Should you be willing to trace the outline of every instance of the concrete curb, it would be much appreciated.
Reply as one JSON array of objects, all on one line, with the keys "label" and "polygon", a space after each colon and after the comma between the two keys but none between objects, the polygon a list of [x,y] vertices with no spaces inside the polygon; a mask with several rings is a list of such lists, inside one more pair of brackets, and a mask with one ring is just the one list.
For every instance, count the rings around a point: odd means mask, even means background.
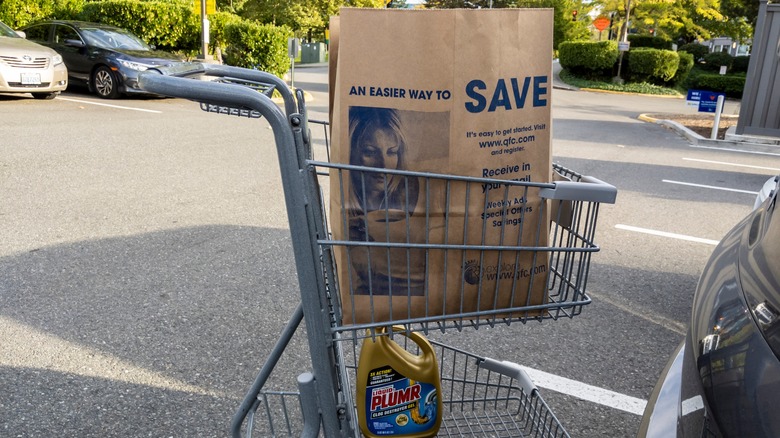
[{"label": "concrete curb", "polygon": [[724,140],[715,140],[703,137],[695,132],[676,122],[671,120],[653,118],[647,114],[639,114],[638,119],[646,122],[658,124],[669,128],[677,132],[688,140],[694,146],[737,151],[761,154],[780,155],[780,146],[768,144],[763,144],[746,141]]}]

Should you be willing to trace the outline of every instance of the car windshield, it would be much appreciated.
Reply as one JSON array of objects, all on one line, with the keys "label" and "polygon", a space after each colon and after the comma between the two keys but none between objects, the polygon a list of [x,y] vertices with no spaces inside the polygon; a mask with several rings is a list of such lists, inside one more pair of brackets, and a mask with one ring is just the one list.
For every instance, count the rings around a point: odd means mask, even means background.
[{"label": "car windshield", "polygon": [[0,23],[0,36],[11,37],[20,38],[20,37],[15,31],[5,24],[1,22]]},{"label": "car windshield", "polygon": [[114,49],[140,50],[147,51],[151,50],[150,46],[134,35],[128,32],[117,29],[93,28],[80,28],[88,44],[103,48]]}]

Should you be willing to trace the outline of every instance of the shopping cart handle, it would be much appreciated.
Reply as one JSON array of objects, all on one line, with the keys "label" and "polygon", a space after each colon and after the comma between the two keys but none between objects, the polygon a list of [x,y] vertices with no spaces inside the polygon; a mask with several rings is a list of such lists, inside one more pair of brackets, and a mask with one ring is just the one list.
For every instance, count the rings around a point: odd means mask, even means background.
[{"label": "shopping cart handle", "polygon": [[238,85],[205,81],[165,75],[160,70],[150,69],[139,74],[139,85],[143,90],[160,95],[182,98],[200,102],[204,102],[236,108],[243,108],[257,111],[270,120],[275,118],[278,113],[284,120],[280,126],[286,126],[286,117],[282,115],[277,106],[270,102],[268,97],[249,88]]},{"label": "shopping cart handle", "polygon": [[518,364],[507,361],[499,361],[489,358],[483,358],[478,364],[479,367],[491,371],[507,376],[516,380],[520,385],[526,395],[531,396],[537,388],[528,375]]},{"label": "shopping cart handle", "polygon": [[588,176],[584,176],[578,181],[557,181],[553,183],[556,186],[552,188],[544,188],[540,189],[540,196],[546,199],[596,202],[614,204],[616,200],[617,192],[616,187],[593,177]]},{"label": "shopping cart handle", "polygon": [[[168,91],[164,88],[157,91],[147,88],[151,85],[144,84],[142,80],[144,76],[159,74],[168,77],[194,79],[205,79],[201,81],[208,84],[215,79],[222,82],[233,82],[239,85],[246,85],[250,88],[267,88],[271,90],[278,90],[284,101],[286,114],[292,114],[298,111],[292,92],[284,81],[278,77],[263,71],[225,65],[194,62],[185,62],[171,65],[151,68],[139,74],[139,86],[144,90],[163,95],[172,96]],[[182,96],[173,96],[194,100],[198,100],[198,97]]]},{"label": "shopping cart handle", "polygon": [[183,62],[169,65],[170,66],[164,66],[154,67],[148,70],[153,70],[167,76],[186,77],[191,77],[204,74],[206,70],[205,64],[197,62]]}]

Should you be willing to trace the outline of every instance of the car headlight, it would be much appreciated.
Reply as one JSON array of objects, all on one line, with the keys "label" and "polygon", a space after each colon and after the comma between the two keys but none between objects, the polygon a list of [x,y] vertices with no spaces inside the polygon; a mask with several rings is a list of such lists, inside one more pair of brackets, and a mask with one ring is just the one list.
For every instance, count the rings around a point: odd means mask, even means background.
[{"label": "car headlight", "polygon": [[144,71],[153,66],[127,60],[120,59],[119,61],[121,65],[122,65],[127,68],[138,71]]},{"label": "car headlight", "polygon": [[62,63],[63,63],[63,59],[61,55],[57,54],[52,57],[52,65],[58,65]]}]

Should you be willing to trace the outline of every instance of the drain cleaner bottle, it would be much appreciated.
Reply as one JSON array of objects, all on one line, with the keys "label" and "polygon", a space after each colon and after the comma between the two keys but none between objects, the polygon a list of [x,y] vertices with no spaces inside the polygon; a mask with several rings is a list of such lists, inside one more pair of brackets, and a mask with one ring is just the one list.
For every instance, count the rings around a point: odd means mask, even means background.
[{"label": "drain cleaner bottle", "polygon": [[362,433],[368,437],[394,436],[398,437],[421,438],[434,437],[437,433],[441,424],[442,408],[439,396],[441,389],[438,365],[432,345],[421,334],[414,332],[408,333],[403,327],[395,326],[392,330],[406,336],[419,347],[420,355],[414,355],[388,337],[386,329],[377,329],[375,338],[367,337],[363,342],[357,370],[357,400],[358,420]]}]

